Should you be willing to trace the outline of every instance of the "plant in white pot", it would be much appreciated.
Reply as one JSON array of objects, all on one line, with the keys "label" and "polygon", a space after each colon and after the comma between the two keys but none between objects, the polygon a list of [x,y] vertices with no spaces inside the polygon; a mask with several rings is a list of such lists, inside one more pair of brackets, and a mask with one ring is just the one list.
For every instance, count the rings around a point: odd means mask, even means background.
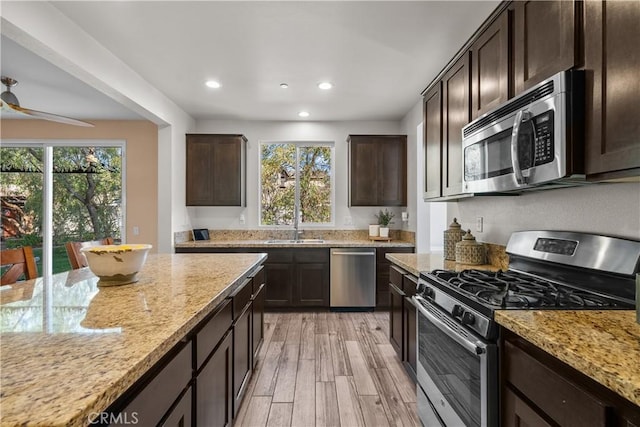
[{"label": "plant in white pot", "polygon": [[383,210],[385,211],[380,210],[378,214],[375,215],[378,220],[380,227],[379,233],[380,237],[389,237],[389,223],[390,225],[395,214],[387,209]]}]

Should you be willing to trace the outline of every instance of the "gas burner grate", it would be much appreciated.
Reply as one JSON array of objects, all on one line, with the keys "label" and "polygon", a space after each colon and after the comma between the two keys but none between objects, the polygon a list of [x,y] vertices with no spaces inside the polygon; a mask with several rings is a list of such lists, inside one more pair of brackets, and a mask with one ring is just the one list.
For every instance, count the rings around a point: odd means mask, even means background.
[{"label": "gas burner grate", "polygon": [[433,270],[432,275],[439,279],[482,302],[503,308],[605,308],[616,307],[615,302],[587,291],[578,290],[556,284],[546,280],[511,271],[503,271],[491,272],[476,270],[464,270],[460,272],[455,272],[444,270]]}]

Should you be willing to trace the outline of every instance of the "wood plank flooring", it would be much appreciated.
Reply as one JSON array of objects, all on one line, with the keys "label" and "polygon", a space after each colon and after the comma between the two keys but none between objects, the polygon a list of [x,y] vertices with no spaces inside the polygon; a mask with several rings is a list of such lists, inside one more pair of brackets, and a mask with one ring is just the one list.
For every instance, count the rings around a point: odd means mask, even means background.
[{"label": "wood plank flooring", "polygon": [[409,378],[388,340],[388,313],[382,312],[351,313],[306,312],[302,313],[265,313],[265,337],[256,369],[249,384],[234,426],[239,427],[269,426],[278,427],[294,426],[309,427],[339,426],[343,427],[370,426],[420,426],[416,411],[415,387]]}]

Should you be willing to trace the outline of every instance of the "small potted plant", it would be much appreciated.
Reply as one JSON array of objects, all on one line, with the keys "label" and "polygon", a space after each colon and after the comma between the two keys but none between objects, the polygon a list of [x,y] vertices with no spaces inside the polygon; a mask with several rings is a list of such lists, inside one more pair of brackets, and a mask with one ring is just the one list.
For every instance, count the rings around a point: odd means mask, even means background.
[{"label": "small potted plant", "polygon": [[380,227],[379,233],[380,237],[389,237],[389,223],[390,225],[395,214],[387,209],[383,210],[385,211],[380,210],[378,214],[375,215],[378,220]]}]

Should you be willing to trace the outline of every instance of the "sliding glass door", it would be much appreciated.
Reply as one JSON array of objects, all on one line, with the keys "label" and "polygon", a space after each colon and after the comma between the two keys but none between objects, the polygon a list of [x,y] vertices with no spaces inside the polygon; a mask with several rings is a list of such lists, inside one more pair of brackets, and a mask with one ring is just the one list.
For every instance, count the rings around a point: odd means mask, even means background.
[{"label": "sliding glass door", "polygon": [[75,145],[61,143],[27,143],[5,144],[0,148],[0,198],[2,202],[2,248],[33,246],[40,275],[69,270],[70,266],[65,248],[66,241],[85,241],[112,237],[116,241],[123,240],[124,220],[124,188],[123,184],[124,144],[107,142],[97,145]]}]

